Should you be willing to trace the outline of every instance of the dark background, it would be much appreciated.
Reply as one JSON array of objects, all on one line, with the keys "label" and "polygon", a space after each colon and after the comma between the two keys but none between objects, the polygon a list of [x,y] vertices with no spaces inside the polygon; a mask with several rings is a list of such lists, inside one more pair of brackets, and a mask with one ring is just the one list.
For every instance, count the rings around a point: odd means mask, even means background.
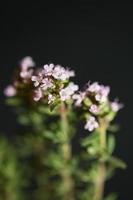
[{"label": "dark background", "polygon": [[127,162],[128,167],[126,171],[117,171],[116,176],[106,185],[106,192],[114,191],[119,193],[119,200],[132,200],[133,198],[132,189],[133,169],[133,155],[132,151],[133,141],[133,136],[131,127],[132,123],[132,102],[133,98],[132,83],[133,53],[133,5],[130,3],[94,3],[94,1],[80,1],[82,2],[72,1],[70,3],[63,1],[57,5],[57,0],[55,5],[52,1],[41,3],[29,3],[22,1],[15,3],[11,2],[1,6],[0,13],[0,91],[1,95],[0,112],[0,131],[12,135],[16,127],[15,118],[10,109],[4,106],[3,88],[10,83],[11,75],[19,60],[23,57],[28,55],[32,56],[39,65],[51,62],[65,66],[69,66],[76,70],[76,82],[80,83],[81,88],[88,80],[100,82],[111,86],[112,90],[112,97],[119,97],[120,101],[124,103],[125,107],[119,114],[116,121],[121,124],[121,129],[117,137],[117,142],[116,155],[118,156]]}]

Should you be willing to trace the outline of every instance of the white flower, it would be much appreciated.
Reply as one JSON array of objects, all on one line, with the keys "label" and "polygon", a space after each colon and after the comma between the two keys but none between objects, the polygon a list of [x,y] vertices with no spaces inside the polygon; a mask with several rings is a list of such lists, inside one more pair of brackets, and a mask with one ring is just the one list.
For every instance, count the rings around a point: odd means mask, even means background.
[{"label": "white flower", "polygon": [[122,107],[123,109],[123,104],[119,103],[116,101],[112,102],[111,103],[111,108],[113,112],[118,112]]},{"label": "white flower", "polygon": [[43,74],[46,76],[51,76],[53,72],[54,64],[48,64],[50,65],[47,64],[45,65],[44,66]]},{"label": "white flower", "polygon": [[33,97],[34,101],[39,101],[42,97],[42,90],[39,88],[34,91],[34,96]]},{"label": "white flower", "polygon": [[81,92],[78,94],[74,94],[72,97],[74,101],[75,99],[75,105],[77,106],[81,106],[81,104],[85,97],[85,92]]},{"label": "white flower", "polygon": [[99,125],[98,122],[97,122],[95,117],[91,116],[90,116],[86,123],[84,127],[86,130],[93,131],[96,127],[97,129]]},{"label": "white flower", "polygon": [[26,70],[30,67],[34,67],[35,66],[35,62],[33,61],[32,57],[28,56],[26,57],[24,57],[20,62],[21,70],[24,71],[28,71]]},{"label": "white flower", "polygon": [[68,99],[70,99],[71,95],[73,95],[75,91],[77,91],[79,87],[77,86],[79,85],[76,85],[72,82],[70,82],[68,86],[65,88],[61,89],[59,93],[62,101],[64,101]]},{"label": "white flower", "polygon": [[97,93],[100,89],[100,84],[99,86],[98,82],[95,82],[90,85],[89,86],[87,90],[90,92],[94,92]]},{"label": "white flower", "polygon": [[75,76],[75,72],[72,70],[67,69],[66,72],[66,76],[67,78],[74,77]]},{"label": "white flower", "polygon": [[70,98],[70,96],[66,88],[62,89],[61,89],[59,93],[60,95],[61,100],[64,101]]},{"label": "white flower", "polygon": [[101,103],[105,102],[107,99],[108,95],[110,91],[110,87],[109,86],[99,85],[98,82],[95,82],[90,85],[89,86],[87,90],[87,91],[91,92],[95,94],[95,97],[96,101],[97,101]]},{"label": "white flower", "polygon": [[67,87],[67,89],[70,95],[73,95],[75,91],[76,92],[79,88],[79,86],[75,84],[72,82],[71,81]]},{"label": "white flower", "polygon": [[51,94],[49,94],[48,97],[48,104],[49,104],[55,100],[55,97]]},{"label": "white flower", "polygon": [[67,69],[66,71],[65,68],[61,67],[63,66],[57,65],[56,65],[54,69],[53,68],[53,72],[52,75],[55,79],[64,81],[70,78],[71,76],[72,78],[75,74],[74,71],[71,71]]},{"label": "white flower", "polygon": [[16,88],[15,90],[14,86],[10,85],[6,87],[4,91],[4,94],[9,97],[15,96],[16,94]]},{"label": "white flower", "polygon": [[93,103],[90,107],[89,111],[94,114],[97,114],[99,111],[98,106],[94,104]]},{"label": "white flower", "polygon": [[35,64],[32,58],[28,56],[24,58],[23,58],[20,63],[21,70],[20,73],[20,77],[24,79],[28,79],[31,78],[31,77],[33,73],[33,69],[29,69],[30,67],[34,67],[35,65]]},{"label": "white flower", "polygon": [[56,79],[59,80],[64,80],[62,81],[66,80],[66,73],[64,68],[59,65],[55,66],[55,68],[53,70],[52,76]]},{"label": "white flower", "polygon": [[39,86],[43,79],[42,73],[40,73],[36,76],[32,76],[31,79],[34,83],[34,85],[35,87]]},{"label": "white flower", "polygon": [[32,76],[31,80],[34,82],[34,86],[37,87],[39,84],[38,77],[36,76]]},{"label": "white flower", "polygon": [[100,102],[101,102],[101,103],[106,101],[109,93],[110,91],[110,87],[106,86],[106,87],[102,85],[101,85],[99,90],[95,96],[95,99]]},{"label": "white flower", "polygon": [[53,86],[53,82],[52,84],[51,79],[45,78],[42,80],[42,82],[40,86],[42,89],[43,90],[47,90],[48,88],[52,88]]}]

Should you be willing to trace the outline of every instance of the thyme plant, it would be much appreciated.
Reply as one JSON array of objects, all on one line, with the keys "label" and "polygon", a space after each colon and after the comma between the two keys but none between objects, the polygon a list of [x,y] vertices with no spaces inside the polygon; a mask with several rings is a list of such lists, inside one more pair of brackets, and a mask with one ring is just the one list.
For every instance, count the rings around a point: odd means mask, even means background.
[{"label": "thyme plant", "polygon": [[[14,74],[12,84],[7,87],[4,92],[7,97],[7,104],[14,107],[17,115],[18,120],[24,127],[22,133],[16,134],[15,139],[16,157],[21,166],[22,171],[26,176],[21,178],[28,184],[22,185],[21,190],[25,195],[25,199],[46,200],[92,200],[112,200],[117,198],[112,194],[105,198],[104,191],[105,181],[109,178],[117,167],[125,168],[125,164],[119,159],[112,155],[115,147],[115,138],[112,132],[115,127],[111,124],[117,113],[123,106],[116,100],[112,102],[109,100],[110,86],[101,85],[97,82],[92,83],[88,81],[83,90],[79,91],[79,86],[69,79],[75,76],[75,72],[66,67],[66,69],[60,65],[46,64],[41,68],[35,67],[35,63],[31,57],[25,57],[20,63]],[[79,142],[80,147],[77,153],[73,153],[73,145],[72,141],[76,139],[76,127],[80,121],[83,125],[83,129],[85,132]]]}]

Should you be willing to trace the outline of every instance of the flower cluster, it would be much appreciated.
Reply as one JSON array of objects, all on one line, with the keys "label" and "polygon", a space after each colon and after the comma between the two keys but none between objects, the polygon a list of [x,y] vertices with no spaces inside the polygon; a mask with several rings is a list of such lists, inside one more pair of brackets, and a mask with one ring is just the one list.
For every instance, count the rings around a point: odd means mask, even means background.
[{"label": "flower cluster", "polygon": [[99,125],[94,116],[90,116],[87,121],[84,128],[90,131],[93,131],[96,127],[97,129]]},{"label": "flower cluster", "polygon": [[25,83],[27,79],[30,79],[33,73],[33,69],[32,69],[35,65],[35,63],[31,57],[28,56],[24,58],[20,61],[20,76],[24,81]]},{"label": "flower cluster", "polygon": [[75,106],[77,107],[81,107],[85,114],[84,114],[86,118],[86,123],[84,127],[86,129],[90,131],[92,131],[97,128],[98,128],[99,124],[99,117],[105,115],[103,116],[108,116],[111,112],[114,114],[120,110],[123,106],[122,104],[121,104],[117,101],[111,102],[109,99],[110,87],[108,86],[101,85],[97,82],[93,82],[91,85],[89,81],[85,90],[81,92],[79,92],[73,95],[72,97],[74,101]]},{"label": "flower cluster", "polygon": [[88,84],[88,86],[87,91],[92,95],[94,95],[95,100],[100,103],[106,102],[109,94],[110,92],[110,87],[108,86],[100,85],[96,82],[95,82],[91,84]]},{"label": "flower cluster", "polygon": [[59,99],[57,100],[65,101],[71,98],[71,97],[78,89],[78,85],[76,85],[72,82],[69,82],[69,78],[74,76],[75,75],[74,71],[72,71],[63,67],[59,65],[50,64],[48,65],[44,65],[43,69],[39,71],[40,72],[36,75],[33,75],[31,79],[33,81],[35,89],[34,92],[34,100],[37,101],[38,101],[43,98],[47,97],[48,104],[52,103],[56,100]]},{"label": "flower cluster", "polygon": [[107,116],[111,113],[115,114],[118,110],[122,108],[122,104],[120,104],[116,99],[113,103],[109,99],[110,87],[108,86],[101,85],[97,82],[91,83],[89,82],[86,86],[84,91],[78,91],[79,86],[70,81],[70,78],[75,76],[75,72],[72,70],[66,69],[60,65],[54,65],[53,63],[49,64],[45,64],[41,69],[35,68],[35,63],[32,58],[28,56],[21,60],[20,65],[19,71],[13,84],[7,87],[4,92],[6,96],[10,97],[14,96],[18,94],[21,88],[30,88],[27,92],[28,96],[32,97],[33,102],[37,102],[41,101],[46,103],[50,105],[53,105],[62,101],[68,103],[70,99],[74,103],[75,107],[80,108],[83,112],[84,117],[86,121],[84,128],[90,131],[92,131],[97,128],[98,128],[99,124],[99,117],[105,115],[103,116]]},{"label": "flower cluster", "polygon": [[[32,96],[33,101],[38,101],[43,100],[49,104],[51,104],[55,102],[56,101],[64,101],[69,100],[74,93],[78,90],[78,85],[74,84],[74,83],[69,81],[70,78],[75,76],[75,72],[72,70],[66,69],[63,67],[59,65],[49,64],[45,64],[42,69],[38,68],[35,68],[35,63],[31,57],[27,56],[20,61],[20,66],[17,73],[15,73],[15,78],[13,84],[8,86],[4,91],[4,94],[9,97],[12,97],[19,94],[21,88],[30,88],[29,93],[31,93],[32,94],[27,96]],[[22,94],[25,91],[21,91]]]},{"label": "flower cluster", "polygon": [[20,61],[19,66],[18,70],[17,68],[17,73],[15,73],[14,81],[13,81],[12,85],[9,85],[5,88],[4,93],[7,97],[12,97],[16,96],[19,92],[19,88],[21,88],[20,86],[24,85],[23,84],[27,86],[31,82],[31,78],[34,72],[33,67],[34,69],[35,63],[31,57],[29,56],[28,56],[24,58]]}]

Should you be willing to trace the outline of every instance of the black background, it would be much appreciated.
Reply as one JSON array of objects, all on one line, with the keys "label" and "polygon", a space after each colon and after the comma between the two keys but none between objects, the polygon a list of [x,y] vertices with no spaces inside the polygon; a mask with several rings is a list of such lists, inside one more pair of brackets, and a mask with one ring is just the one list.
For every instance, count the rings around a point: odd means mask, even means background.
[{"label": "black background", "polygon": [[120,101],[124,103],[125,107],[119,114],[116,121],[121,124],[121,130],[117,136],[117,143],[116,154],[127,162],[128,167],[126,171],[117,171],[116,176],[106,185],[106,192],[114,191],[119,193],[119,200],[132,200],[133,198],[132,189],[133,169],[133,155],[132,151],[133,141],[133,137],[131,125],[133,125],[132,120],[132,96],[133,98],[132,83],[133,53],[133,5],[130,3],[94,3],[94,1],[83,1],[79,2],[75,1],[71,1],[71,3],[62,2],[58,4],[51,1],[43,1],[43,3],[36,1],[37,3],[32,2],[32,4],[22,1],[12,4],[14,2],[10,1],[0,8],[0,88],[1,98],[0,109],[0,131],[8,134],[12,134],[16,128],[15,116],[12,114],[11,109],[4,106],[4,99],[2,90],[11,81],[11,74],[16,66],[18,61],[25,56],[29,55],[33,57],[38,64],[42,65],[46,63],[51,62],[65,66],[69,66],[75,70],[77,75],[75,80],[82,87],[88,80],[97,81],[104,84],[110,85],[112,90],[111,94],[112,98],[119,97]]}]

